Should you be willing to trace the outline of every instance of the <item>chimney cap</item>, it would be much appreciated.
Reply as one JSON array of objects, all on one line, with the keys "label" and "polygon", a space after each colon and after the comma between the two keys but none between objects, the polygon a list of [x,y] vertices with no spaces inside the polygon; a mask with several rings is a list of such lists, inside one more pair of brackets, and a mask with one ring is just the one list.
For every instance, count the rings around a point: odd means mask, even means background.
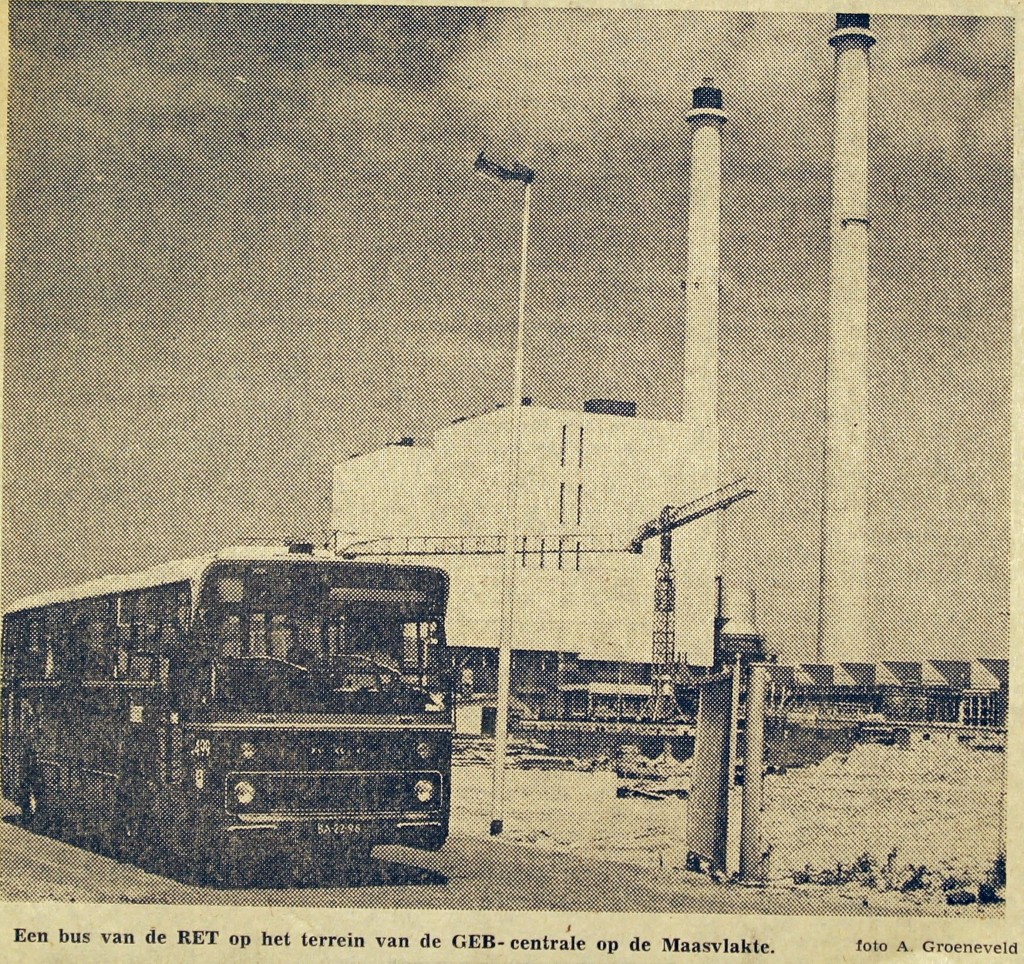
[{"label": "chimney cap", "polygon": [[829,37],[829,44],[838,49],[841,44],[843,47],[860,46],[866,49],[873,45],[876,41],[875,35],[870,28],[870,14],[836,14],[836,27]]},{"label": "chimney cap", "polygon": [[852,28],[870,30],[870,14],[862,14],[838,13],[836,16],[836,29],[840,30]]},{"label": "chimney cap", "polygon": [[693,89],[692,105],[694,110],[710,109],[717,110],[722,110],[722,92],[720,88],[715,87],[712,78],[705,76],[701,86]]}]

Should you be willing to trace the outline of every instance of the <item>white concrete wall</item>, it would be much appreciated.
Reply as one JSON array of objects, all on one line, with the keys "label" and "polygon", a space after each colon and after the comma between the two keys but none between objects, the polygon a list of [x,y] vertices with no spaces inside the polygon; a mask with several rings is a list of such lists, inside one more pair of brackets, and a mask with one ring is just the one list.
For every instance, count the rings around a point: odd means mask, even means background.
[{"label": "white concrete wall", "polygon": [[429,447],[390,446],[351,458],[333,469],[331,527],[343,533],[356,533],[365,538],[376,538],[391,534],[412,535],[432,534],[436,528],[435,452]]},{"label": "white concrete wall", "polygon": [[[545,540],[544,562],[532,551],[516,566],[516,649],[577,651],[587,658],[649,660],[652,636],[654,571],[658,561],[658,540],[650,541],[643,555],[582,553],[576,570],[576,537],[586,546],[615,535],[623,544],[641,523],[656,515],[664,505],[687,502],[707,491],[698,440],[686,424],[530,407],[524,409],[520,528],[533,551]],[[420,535],[463,536],[495,535],[503,533],[510,411],[500,410],[438,430],[432,449],[394,447],[349,460],[334,469],[334,527],[368,537]],[[677,650],[696,664],[711,664],[714,594],[713,518],[679,529],[673,536],[677,584]],[[406,560],[445,567],[452,580],[447,634],[452,645],[495,647],[498,641],[498,602],[501,559],[497,556],[441,556]],[[577,525],[577,496],[582,485],[581,518]],[[560,487],[565,488],[560,522]],[[558,539],[562,540],[561,569],[558,558]],[[584,434],[580,467],[580,428]]]}]

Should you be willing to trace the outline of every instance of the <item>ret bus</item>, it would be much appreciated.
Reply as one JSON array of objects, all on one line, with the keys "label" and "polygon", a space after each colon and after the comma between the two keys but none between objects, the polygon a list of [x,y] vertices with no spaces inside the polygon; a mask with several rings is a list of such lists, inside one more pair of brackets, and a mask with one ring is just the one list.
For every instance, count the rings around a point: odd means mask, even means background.
[{"label": "ret bus", "polygon": [[206,559],[172,564],[142,574],[104,578],[78,588],[24,600],[3,616],[3,792],[21,805],[26,823],[36,829],[73,834],[95,847],[173,872],[182,860],[203,880],[216,881],[238,870],[276,857],[327,875],[386,841],[437,850],[448,834],[453,719],[450,665],[443,636],[448,577],[437,569],[353,562],[315,555],[310,546],[232,549]]}]

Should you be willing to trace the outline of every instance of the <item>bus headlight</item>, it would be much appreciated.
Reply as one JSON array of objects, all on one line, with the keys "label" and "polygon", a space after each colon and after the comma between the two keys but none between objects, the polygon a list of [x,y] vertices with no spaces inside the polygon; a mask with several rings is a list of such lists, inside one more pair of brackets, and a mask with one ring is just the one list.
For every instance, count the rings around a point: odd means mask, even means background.
[{"label": "bus headlight", "polygon": [[421,759],[425,761],[431,757],[433,753],[433,747],[429,742],[422,740],[416,745],[416,752]]},{"label": "bus headlight", "polygon": [[254,758],[256,751],[254,743],[250,742],[243,742],[240,747],[240,754],[243,759],[249,760]]},{"label": "bus headlight", "polygon": [[414,792],[419,802],[426,803],[432,800],[435,794],[435,787],[432,781],[423,779],[416,782],[414,786]]},{"label": "bus headlight", "polygon": [[239,805],[246,806],[254,800],[256,793],[255,787],[248,781],[242,780],[234,786],[233,791],[235,798]]}]

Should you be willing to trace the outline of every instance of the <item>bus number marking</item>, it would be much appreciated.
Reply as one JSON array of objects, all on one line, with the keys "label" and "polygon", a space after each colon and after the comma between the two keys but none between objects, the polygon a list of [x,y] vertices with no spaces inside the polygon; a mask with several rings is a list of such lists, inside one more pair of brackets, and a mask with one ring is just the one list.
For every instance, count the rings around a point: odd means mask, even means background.
[{"label": "bus number marking", "polygon": [[195,757],[210,756],[211,750],[211,743],[209,739],[203,739],[201,738],[196,740],[192,753]]}]

